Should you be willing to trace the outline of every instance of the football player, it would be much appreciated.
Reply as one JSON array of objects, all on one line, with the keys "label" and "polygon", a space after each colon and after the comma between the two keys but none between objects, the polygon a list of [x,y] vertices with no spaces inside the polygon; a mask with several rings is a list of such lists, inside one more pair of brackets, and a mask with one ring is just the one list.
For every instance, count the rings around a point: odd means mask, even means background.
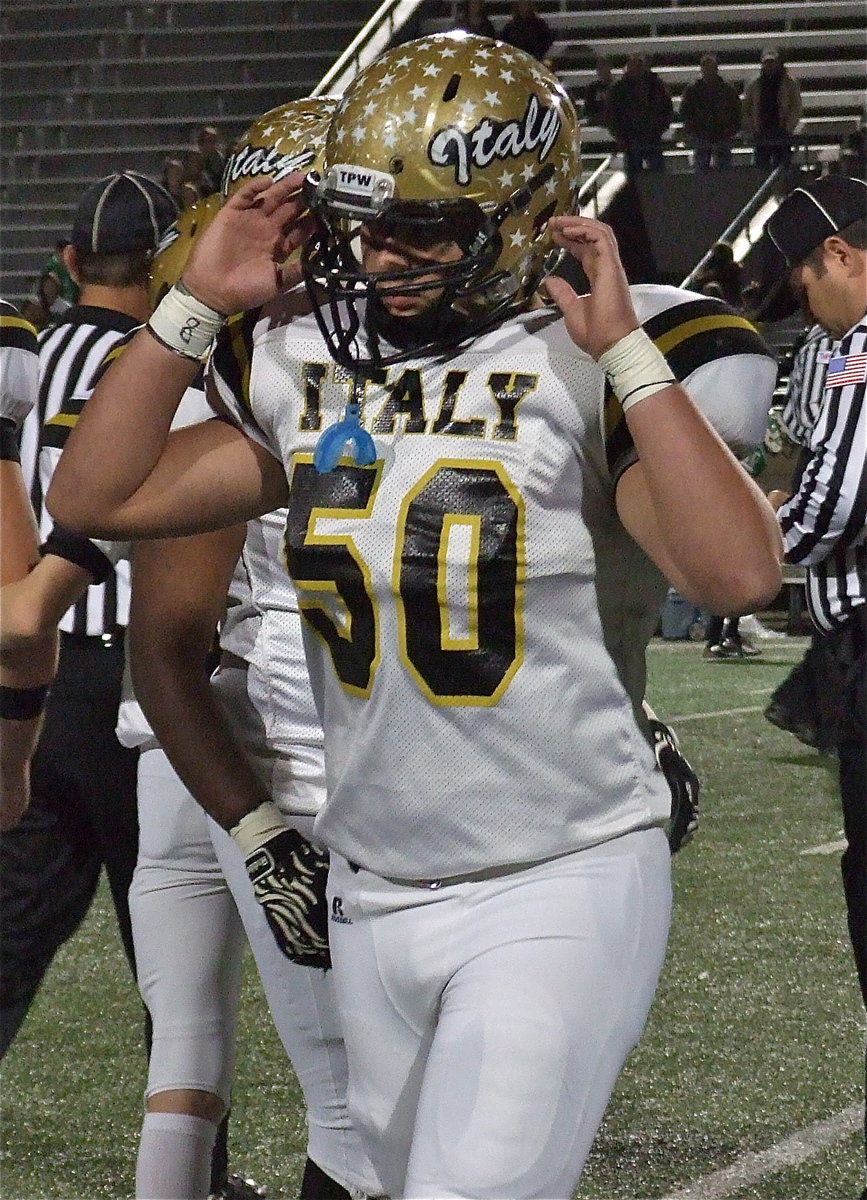
[{"label": "football player", "polygon": [[[124,745],[140,749],[138,776],[139,856],[129,895],[140,990],[153,1020],[153,1039],[136,1173],[137,1196],[195,1200],[204,1195],[216,1129],[229,1104],[246,928],[278,1031],[304,1091],[309,1129],[308,1152],[300,1196],[320,1200],[380,1190],[346,1114],[346,1067],[330,976],[297,967],[279,953],[233,843],[207,817],[178,779],[148,723],[127,681],[118,716],[118,737]],[[294,101],[262,116],[239,140],[228,163],[226,190],[228,196],[253,173],[269,177],[313,162],[323,142],[332,101]],[[206,653],[225,607],[227,586],[244,540],[245,526],[191,540],[203,546],[197,582],[182,610],[185,654],[191,653],[194,610]],[[311,826],[322,772],[321,731],[309,693],[299,636],[293,657],[301,666],[294,683],[295,728],[304,731],[293,766],[273,773],[272,788],[302,803],[302,820]],[[180,275],[194,241],[219,210],[223,196],[207,198],[181,214],[163,237],[151,269],[151,301],[157,303]],[[135,567],[136,588],[132,606],[137,622],[167,609],[171,567],[162,588],[154,568],[171,562],[172,551],[189,553],[182,542],[140,544]],[[254,543],[232,582],[232,619],[223,629],[223,642],[239,662],[249,646],[267,644],[266,635],[253,632],[259,613],[249,597],[248,561],[258,542]],[[16,597],[15,611],[23,604],[49,628],[92,579],[80,568],[77,592],[59,596],[52,555],[28,578],[28,592]],[[203,419],[204,394],[195,385],[186,392],[173,426],[178,429]],[[54,462],[81,406],[72,404],[53,421]],[[218,1194],[237,1200],[262,1194],[251,1181],[231,1174]],[[123,544],[100,542],[96,551],[113,559],[125,555]],[[113,348],[103,370],[126,350],[124,341]],[[216,832],[229,844],[216,854],[212,839]],[[292,591],[283,571],[284,591]],[[225,742],[235,745],[230,728]]]},{"label": "football player", "polygon": [[[615,590],[621,567],[607,560],[628,537],[684,595],[719,612],[752,610],[780,589],[779,538],[769,505],[680,385],[663,352],[640,326],[610,228],[572,213],[579,169],[577,120],[557,79],[524,53],[464,34],[441,34],[397,47],[359,74],[335,112],[318,175],[241,188],[204,234],[180,281],[96,392],[73,435],[49,502],[67,523],[120,537],[186,533],[236,522],[289,503],[282,549],[299,594],[314,693],[325,731],[327,797],[312,830],[330,849],[330,949],[350,1070],[350,1107],[390,1196],[570,1197],[622,1064],[641,1033],[663,961],[670,909],[669,794],[635,714],[641,697],[629,693],[608,649],[612,620],[628,641],[632,614]],[[256,876],[266,866],[272,893],[292,892],[294,861],[281,850],[288,825],[276,807],[215,771],[209,793]],[[223,419],[168,436],[176,400],[219,334],[210,380]],[[592,289],[580,298],[563,279],[547,278],[555,307],[534,311],[531,299],[562,249],[578,258]],[[249,357],[222,352],[245,331],[223,314],[259,307],[245,316]],[[304,240],[305,298],[284,260]],[[304,952],[309,938],[293,929],[286,949]],[[92,461],[103,444],[116,447],[112,463]],[[617,402],[606,416],[606,379]]]},{"label": "football player", "polygon": [[[300,1197],[324,1200],[380,1190],[346,1114],[346,1065],[330,975],[295,965],[279,952],[234,844],[191,797],[164,753],[175,742],[170,687],[157,672],[159,651],[178,654],[188,670],[186,684],[204,697],[202,708],[214,712],[205,665],[231,580],[229,614],[220,630],[225,661],[217,685],[230,715],[215,713],[222,737],[215,746],[194,717],[189,727],[194,761],[211,755],[236,756],[235,770],[247,771],[244,748],[264,758],[268,792],[308,834],[323,791],[321,733],[304,666],[294,594],[285,571],[269,586],[252,591],[263,544],[275,553],[282,523],[279,513],[252,524],[245,545],[245,525],[195,538],[142,543],[135,548],[130,633],[137,699],[122,707],[119,733],[126,744],[140,744],[139,794],[140,852],[130,897],[143,995],[154,1018],[154,1036],[138,1165],[138,1195],[151,1197],[155,1173],[165,1169],[164,1128],[185,1126],[189,1136],[218,1119],[229,1102],[243,939],[238,913],[249,939],[276,1026],[305,1095],[308,1127],[308,1151]],[[271,178],[315,161],[334,105],[329,100],[293,101],[261,116],[237,142],[227,162],[224,185],[228,197],[253,175]],[[152,297],[157,302],[181,274],[192,245],[217,213],[223,196],[209,198],[182,215],[164,239],[152,273]],[[246,692],[257,666],[263,655],[284,702],[279,738],[256,738],[241,750],[236,732],[259,734],[261,724]],[[183,938],[165,939],[163,930],[177,927],[177,903],[184,904]],[[137,700],[154,721],[155,738]]]}]

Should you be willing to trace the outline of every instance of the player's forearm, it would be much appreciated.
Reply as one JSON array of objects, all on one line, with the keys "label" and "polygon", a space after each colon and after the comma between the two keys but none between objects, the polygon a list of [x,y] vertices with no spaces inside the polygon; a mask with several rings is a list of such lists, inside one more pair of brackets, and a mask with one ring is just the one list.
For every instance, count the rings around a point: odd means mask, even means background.
[{"label": "player's forearm", "polygon": [[0,590],[0,660],[6,668],[19,664],[23,670],[32,670],[43,655],[42,647],[56,641],[56,628],[67,609],[83,595],[94,578],[85,568],[48,553],[23,580],[7,585]]},{"label": "player's forearm", "polygon": [[638,452],[650,500],[663,542],[693,600],[723,614],[751,611],[772,599],[780,591],[782,547],[777,518],[764,496],[679,387],[671,385],[630,408],[626,417]]},{"label": "player's forearm", "polygon": [[212,817],[228,829],[268,795],[262,790],[237,743],[209,681],[208,660],[218,623],[224,612],[229,584],[244,541],[246,527],[241,525],[205,535],[139,543],[134,550],[132,594],[128,642],[135,694],[168,756],[189,790]]},{"label": "player's forearm", "polygon": [[38,531],[19,462],[11,459],[2,459],[0,463],[0,489],[2,521],[0,532],[0,584],[4,585],[24,577],[38,561]]},{"label": "player's forearm", "polygon": [[134,508],[163,452],[175,411],[187,387],[192,383],[200,364],[161,345],[146,328],[142,330],[99,382],[67,442],[53,478],[46,500],[49,511],[59,523],[88,536],[124,538],[128,528],[124,520],[130,507]]},{"label": "player's forearm", "polygon": [[58,655],[58,633],[56,627],[51,627],[47,630],[37,633],[23,641],[8,642],[4,633],[0,659],[0,686],[15,689],[27,689],[43,687],[50,684],[56,672]]}]

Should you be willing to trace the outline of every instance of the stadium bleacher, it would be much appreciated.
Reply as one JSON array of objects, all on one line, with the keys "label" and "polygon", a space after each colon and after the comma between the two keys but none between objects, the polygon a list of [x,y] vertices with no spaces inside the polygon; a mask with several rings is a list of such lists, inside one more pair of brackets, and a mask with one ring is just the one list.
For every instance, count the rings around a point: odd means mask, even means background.
[{"label": "stadium bleacher", "polygon": [[[14,301],[29,294],[41,262],[56,239],[66,233],[76,198],[92,179],[125,165],[157,177],[164,158],[189,146],[199,125],[212,122],[230,139],[267,108],[310,92],[367,20],[378,10],[415,12],[415,30],[430,31],[450,27],[458,12],[457,0],[423,4],[379,5],[369,0],[185,0],[34,0],[26,5],[7,5],[0,16],[4,43],[0,210],[3,232],[0,293]],[[565,86],[577,97],[593,76],[595,55],[606,55],[617,71],[631,51],[646,51],[677,102],[686,83],[695,78],[701,53],[715,51],[724,77],[741,87],[756,70],[763,46],[779,46],[802,89],[805,113],[798,133],[802,161],[833,160],[844,137],[863,123],[866,76],[863,4],[858,0],[789,0],[751,5],[747,32],[743,3],[643,3],[638,0],[540,0],[537,7],[555,29],[554,65]],[[588,125],[583,132],[584,162],[588,172],[610,159],[614,145],[606,129]],[[689,156],[676,120],[666,139],[668,170],[688,170]],[[496,27],[501,27],[512,5],[503,0],[488,5]],[[735,163],[749,163],[749,147],[735,148]]]}]

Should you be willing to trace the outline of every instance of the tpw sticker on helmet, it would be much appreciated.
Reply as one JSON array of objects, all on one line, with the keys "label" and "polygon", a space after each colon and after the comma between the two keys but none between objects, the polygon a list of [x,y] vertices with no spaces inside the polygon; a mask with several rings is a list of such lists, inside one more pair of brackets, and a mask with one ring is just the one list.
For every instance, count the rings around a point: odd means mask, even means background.
[{"label": "tpw sticker on helmet", "polygon": [[486,168],[494,159],[505,160],[519,157],[528,152],[537,151],[538,162],[543,162],[549,153],[561,129],[561,117],[557,108],[541,105],[536,95],[530,95],[523,118],[519,120],[500,121],[486,116],[472,130],[466,131],[450,126],[439,130],[429,142],[428,156],[433,164],[439,166],[453,165],[456,182],[461,185],[470,184],[473,168]]},{"label": "tpw sticker on helmet", "polygon": [[371,197],[375,194],[387,192],[390,196],[394,189],[393,177],[389,174],[372,169],[349,164],[336,164],[328,173],[328,182],[342,193],[360,197]]},{"label": "tpw sticker on helmet", "polygon": [[295,171],[301,170],[311,165],[315,157],[315,151],[308,149],[291,154],[282,153],[275,147],[256,147],[245,145],[228,158],[223,176],[222,189],[224,195],[239,179],[266,176],[278,182]]}]

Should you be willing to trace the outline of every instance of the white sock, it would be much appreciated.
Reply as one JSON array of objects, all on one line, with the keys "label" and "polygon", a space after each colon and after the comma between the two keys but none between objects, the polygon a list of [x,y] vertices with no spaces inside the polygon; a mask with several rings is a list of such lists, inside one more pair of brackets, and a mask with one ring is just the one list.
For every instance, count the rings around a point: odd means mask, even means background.
[{"label": "white sock", "polygon": [[140,1136],[136,1173],[136,1200],[205,1200],[209,1192],[212,1152],[218,1127],[211,1121],[185,1114],[161,1112],[147,1112],[144,1118]]}]

